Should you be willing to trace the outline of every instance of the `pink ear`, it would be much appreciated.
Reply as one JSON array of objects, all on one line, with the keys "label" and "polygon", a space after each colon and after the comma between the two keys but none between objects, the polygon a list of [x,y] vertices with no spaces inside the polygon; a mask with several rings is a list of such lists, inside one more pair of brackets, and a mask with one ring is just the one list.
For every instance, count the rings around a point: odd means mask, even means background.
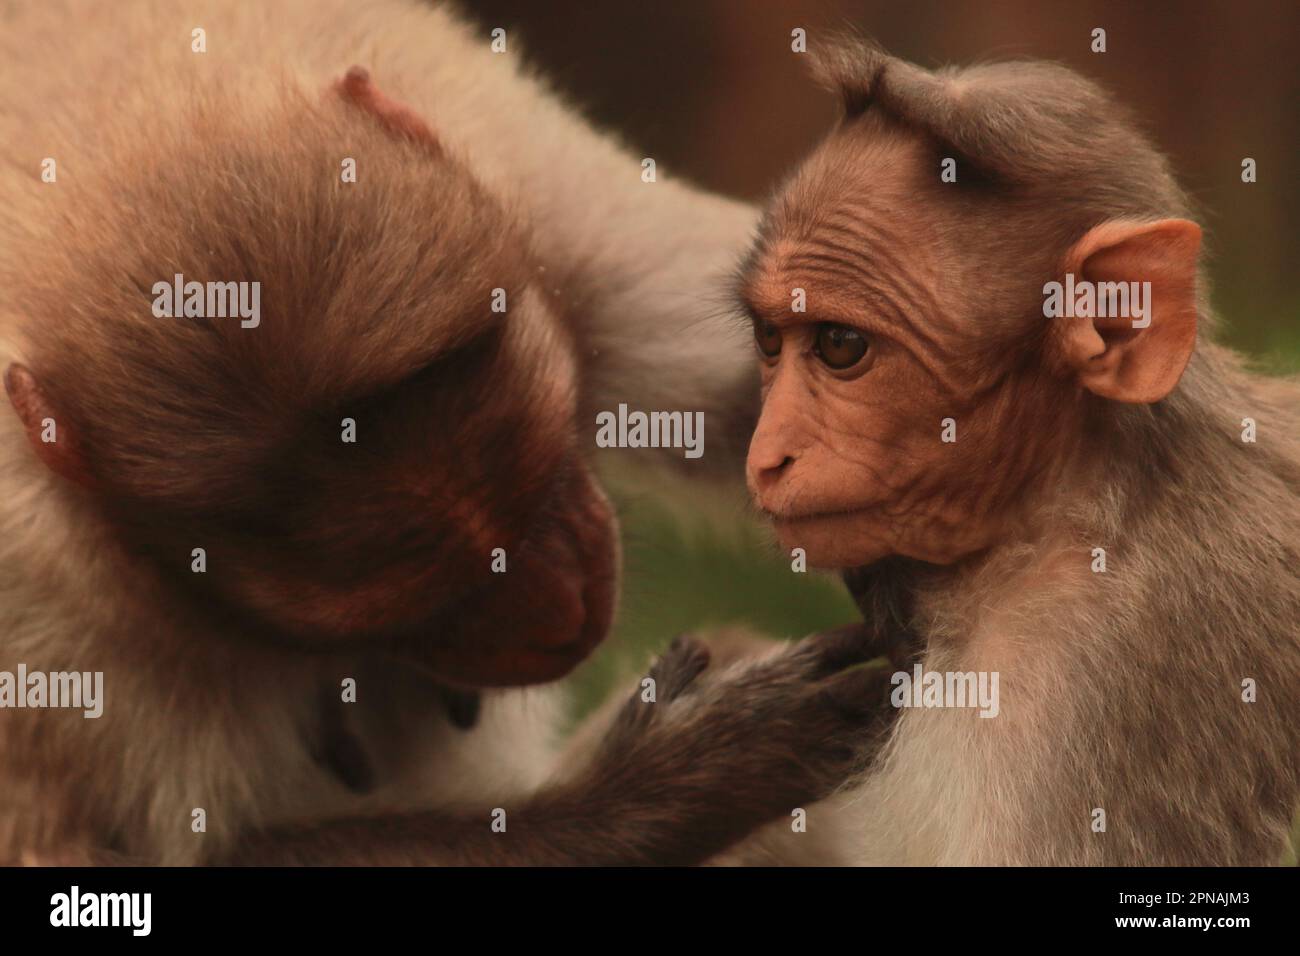
[{"label": "pink ear", "polygon": [[1064,315],[1051,320],[1058,324],[1055,338],[1061,356],[1083,386],[1101,397],[1128,403],[1152,403],[1165,397],[1177,385],[1195,346],[1197,319],[1196,285],[1201,228],[1191,221],[1171,219],[1148,223],[1110,221],[1093,228],[1068,252],[1062,271],[1073,275],[1074,284],[1091,283],[1094,289],[1115,284],[1136,290],[1150,289],[1141,320],[1127,316],[1079,317]]},{"label": "pink ear", "polygon": [[375,117],[391,134],[424,146],[436,152],[441,152],[441,146],[433,132],[424,120],[410,108],[389,98],[375,86],[368,71],[362,66],[354,66],[332,86],[344,99]]},{"label": "pink ear", "polygon": [[52,471],[67,479],[88,487],[93,483],[76,443],[70,424],[59,419],[34,375],[24,366],[16,363],[10,365],[4,374],[4,386],[13,406],[24,425],[29,440],[41,461]]}]

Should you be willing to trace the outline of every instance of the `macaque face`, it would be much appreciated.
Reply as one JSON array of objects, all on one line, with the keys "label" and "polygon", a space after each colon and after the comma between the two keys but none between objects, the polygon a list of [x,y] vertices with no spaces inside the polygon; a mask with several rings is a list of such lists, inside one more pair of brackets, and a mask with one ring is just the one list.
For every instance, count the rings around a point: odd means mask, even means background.
[{"label": "macaque face", "polygon": [[919,141],[899,138],[864,142],[858,130],[839,131],[812,157],[775,203],[742,283],[741,298],[752,320],[763,379],[763,410],[749,450],[747,474],[753,500],[771,518],[784,549],[803,548],[813,565],[849,568],[895,554],[946,564],[991,544],[1036,466],[1033,439],[1026,439],[1015,417],[1046,383],[1013,370],[976,380],[963,373],[979,349],[980,316],[961,289],[972,273],[960,251],[960,230],[926,202],[926,177],[939,163]]},{"label": "macaque face", "polygon": [[[356,400],[342,399],[303,418],[294,434],[250,475],[252,509],[233,514],[223,507],[211,517],[235,532],[216,538],[225,543],[230,574],[210,575],[211,581],[289,640],[314,646],[380,644],[429,666],[443,679],[475,686],[524,684],[563,676],[603,638],[611,621],[618,562],[613,512],[575,446],[573,358],[549,311],[527,286],[514,309],[461,345],[393,385]],[[340,422],[355,422],[356,443],[342,442]]]},{"label": "macaque face", "polygon": [[[534,268],[520,228],[460,163],[410,136],[395,136],[363,111],[329,100],[288,104],[266,117],[240,108],[219,109],[190,121],[174,163],[153,162],[169,131],[141,137],[142,153],[103,163],[104,187],[71,196],[65,215],[94,229],[64,229],[47,241],[59,252],[15,299],[31,321],[24,369],[11,369],[5,383],[32,436],[46,417],[58,422],[58,443],[33,442],[40,457],[97,502],[122,542],[180,603],[204,618],[228,618],[242,635],[312,649],[377,648],[431,670],[445,681],[472,686],[515,685],[557,679],[603,639],[611,620],[618,561],[614,515],[577,449],[575,346],[533,280]],[[148,292],[178,275],[186,281],[260,284],[258,320],[157,314]],[[339,178],[342,158],[355,160],[355,181]]]}]

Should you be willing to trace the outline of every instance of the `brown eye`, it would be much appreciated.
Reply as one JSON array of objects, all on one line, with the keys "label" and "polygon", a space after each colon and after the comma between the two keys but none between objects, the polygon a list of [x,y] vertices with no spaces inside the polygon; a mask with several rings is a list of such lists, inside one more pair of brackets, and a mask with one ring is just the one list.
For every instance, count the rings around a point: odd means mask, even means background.
[{"label": "brown eye", "polygon": [[773,323],[757,319],[754,323],[754,334],[758,349],[766,357],[775,357],[781,352],[782,338],[780,331]]},{"label": "brown eye", "polygon": [[830,323],[824,323],[818,326],[813,350],[829,368],[840,370],[847,369],[857,364],[867,352],[868,344],[866,338],[857,330],[847,326]]}]

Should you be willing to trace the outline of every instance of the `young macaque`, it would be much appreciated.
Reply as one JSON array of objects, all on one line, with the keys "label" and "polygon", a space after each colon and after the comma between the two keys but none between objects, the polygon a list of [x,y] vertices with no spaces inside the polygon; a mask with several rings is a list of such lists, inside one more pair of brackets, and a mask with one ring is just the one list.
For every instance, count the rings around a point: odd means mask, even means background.
[{"label": "young macaque", "polygon": [[683,640],[660,663],[652,702],[638,695],[583,761],[562,773],[554,761],[555,693],[517,689],[561,678],[605,636],[613,610],[619,558],[614,515],[591,471],[588,409],[671,398],[716,420],[714,458],[750,422],[747,355],[706,322],[709,283],[738,250],[751,222],[749,210],[672,184],[641,184],[637,165],[442,10],[404,2],[331,3],[48,5],[9,10],[0,44],[0,175],[10,212],[0,224],[0,363],[13,412],[0,420],[0,862],[551,863],[691,863],[841,784],[857,760],[857,739],[880,718],[855,631],[814,637],[762,661],[696,683],[708,651]]},{"label": "young macaque", "polygon": [[[1278,863],[1300,800],[1300,392],[1295,381],[1261,378],[1212,338],[1215,322],[1204,285],[1200,229],[1168,166],[1126,111],[1090,82],[1060,66],[1028,61],[930,72],[852,42],[822,60],[823,77],[844,96],[845,118],[783,187],[765,216],[740,289],[760,351],[764,404],[748,455],[748,486],[786,548],[805,548],[810,563],[844,570],[865,611],[877,619],[893,617],[920,642],[922,674],[907,668],[894,693],[901,712],[885,747],[848,800],[851,858],[864,863],[1181,865]],[[996,694],[985,708],[954,690],[978,683]],[[807,310],[791,309],[799,289]]]}]

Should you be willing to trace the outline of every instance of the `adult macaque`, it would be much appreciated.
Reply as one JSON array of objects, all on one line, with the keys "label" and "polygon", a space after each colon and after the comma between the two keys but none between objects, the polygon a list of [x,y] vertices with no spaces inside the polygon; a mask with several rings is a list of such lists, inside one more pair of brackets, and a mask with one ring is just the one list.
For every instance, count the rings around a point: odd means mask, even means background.
[{"label": "adult macaque", "polygon": [[[897,615],[922,643],[925,672],[1000,674],[1000,708],[991,720],[969,707],[904,708],[882,753],[849,801],[860,862],[988,864],[1262,864],[1280,861],[1300,796],[1300,395],[1295,382],[1259,378],[1209,336],[1215,324],[1203,284],[1199,229],[1169,168],[1125,110],[1091,83],[1057,65],[1023,62],[930,72],[853,43],[824,59],[822,73],[843,94],[844,120],[786,184],[767,213],[741,286],[761,355],[764,403],[748,456],[748,485],[786,548],[803,547],[812,563],[845,570],[868,613]],[[1053,283],[1077,290],[1070,309],[1059,315]],[[793,289],[806,291],[806,313],[791,312]]]},{"label": "adult macaque", "polygon": [[698,861],[842,782],[855,758],[851,743],[880,713],[868,705],[856,636],[832,633],[696,685],[708,653],[681,641],[659,666],[656,704],[635,700],[579,768],[551,782],[553,693],[482,690],[558,679],[606,634],[618,575],[615,519],[588,466],[590,410],[618,403],[703,410],[714,424],[707,460],[725,460],[725,434],[748,427],[749,358],[706,324],[711,277],[728,266],[752,224],[749,209],[667,183],[642,184],[638,165],[444,11],[409,2],[264,4],[42,4],[0,9],[0,178],[8,209],[0,225],[1,357],[12,413],[0,426],[0,672],[103,674],[102,717],[52,707],[10,683],[0,713],[0,861],[682,863]]}]

